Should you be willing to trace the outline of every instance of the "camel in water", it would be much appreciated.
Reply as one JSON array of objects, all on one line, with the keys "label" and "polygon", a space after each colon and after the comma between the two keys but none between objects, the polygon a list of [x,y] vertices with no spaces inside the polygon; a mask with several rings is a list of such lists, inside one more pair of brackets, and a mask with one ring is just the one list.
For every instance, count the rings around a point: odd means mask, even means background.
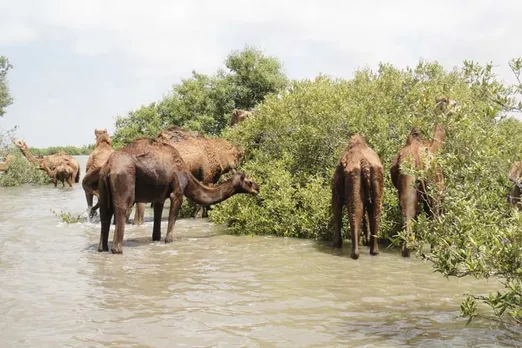
[{"label": "camel in water", "polygon": [[[443,146],[446,136],[446,126],[437,122],[434,127],[431,141],[421,139],[421,134],[419,128],[413,127],[410,132],[405,145],[393,159],[390,171],[392,182],[397,190],[402,218],[407,236],[411,236],[412,232],[411,222],[419,213],[420,202],[424,205],[424,209],[428,216],[438,216],[441,212],[441,206],[444,188],[444,181],[441,166],[432,164],[435,155]],[[436,109],[445,114],[452,114],[460,108],[459,103],[446,97],[440,97],[436,99]],[[407,171],[408,166],[418,171],[424,170],[429,175],[425,178],[421,179]],[[410,251],[404,242],[402,248],[402,257],[410,257]],[[435,195],[429,193],[431,186],[435,189]]]},{"label": "camel in water", "polygon": [[334,231],[333,246],[337,248],[342,247],[341,231],[342,227],[342,212],[343,206],[347,206],[348,219],[350,226],[352,246],[351,259],[359,259],[359,240],[361,223],[367,218],[370,229],[370,254],[375,255],[379,254],[377,239],[380,226],[384,181],[383,167],[379,157],[366,143],[363,137],[354,134],[350,139],[347,148],[343,153],[334,174],[332,181],[332,204],[334,224]]},{"label": "camel in water", "polygon": [[24,140],[13,140],[14,145],[19,148],[22,153],[30,162],[34,164],[40,169],[40,164],[45,163],[46,167],[52,170],[61,165],[66,165],[70,166],[73,171],[74,182],[77,183],[79,182],[80,174],[80,167],[78,161],[73,157],[65,152],[61,151],[51,155],[45,156],[42,158],[37,158],[30,152],[28,147]]},{"label": "camel in water", "polygon": [[170,198],[170,208],[165,243],[173,242],[173,229],[184,196],[199,204],[209,205],[221,202],[236,194],[244,193],[256,195],[260,192],[257,184],[250,180],[242,173],[235,173],[233,177],[221,184],[210,187],[204,185],[194,178],[181,156],[174,146],[154,139],[140,138],[127,145],[123,148],[112,153],[100,173],[99,188],[100,215],[101,223],[99,251],[108,251],[108,236],[112,217],[114,214],[116,226],[111,251],[115,253],[122,253],[122,248],[126,216],[128,211],[135,202],[142,203],[153,203],[154,217],[152,240],[158,242],[161,238],[161,219],[165,199]]}]

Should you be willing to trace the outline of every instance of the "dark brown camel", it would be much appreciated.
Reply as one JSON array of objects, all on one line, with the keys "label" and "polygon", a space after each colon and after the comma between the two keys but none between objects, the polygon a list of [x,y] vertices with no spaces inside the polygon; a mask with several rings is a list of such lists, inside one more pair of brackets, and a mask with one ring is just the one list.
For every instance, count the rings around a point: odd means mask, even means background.
[{"label": "dark brown camel", "polygon": [[42,161],[40,164],[40,169],[44,170],[50,177],[55,187],[57,187],[57,183],[59,180],[62,184],[62,187],[65,187],[65,181],[71,187],[72,187],[74,171],[69,165],[65,164],[61,164],[56,167],[52,170],[48,168],[46,162]]},{"label": "dark brown camel", "polygon": [[[433,164],[434,155],[442,148],[446,135],[446,126],[436,123],[431,141],[421,139],[420,131],[417,127],[412,128],[405,145],[394,158],[390,170],[392,182],[398,192],[401,214],[408,239],[412,232],[411,222],[419,213],[419,202],[423,205],[428,216],[438,216],[441,212],[441,206],[444,187],[444,183],[441,166]],[[445,97],[438,97],[436,101],[438,110],[446,114],[450,114],[458,110],[460,106],[457,102]],[[417,178],[408,168],[418,171],[427,171],[424,179]],[[410,256],[410,249],[403,242],[402,249],[402,254],[405,258]],[[434,189],[434,194],[429,192]]]},{"label": "dark brown camel", "polygon": [[375,255],[379,254],[377,239],[380,226],[384,180],[383,167],[378,155],[366,144],[364,138],[358,135],[353,135],[350,139],[348,146],[342,155],[333,177],[332,184],[332,204],[334,224],[334,231],[333,246],[338,248],[342,247],[342,239],[341,235],[342,225],[342,214],[343,206],[347,206],[347,214],[350,226],[352,246],[351,253],[351,258],[358,259],[359,255],[359,248],[358,244],[362,221],[367,216],[370,229],[370,254]]},{"label": "dark brown camel", "polygon": [[509,173],[508,178],[513,184],[512,188],[508,197],[508,203],[519,210],[522,209],[521,195],[522,191],[522,182],[521,184],[522,176],[522,161],[516,161],[511,168]]},{"label": "dark brown camel", "polygon": [[52,170],[56,168],[57,166],[66,164],[70,166],[73,171],[74,182],[77,183],[79,182],[80,174],[80,167],[78,162],[75,158],[68,154],[62,151],[51,155],[45,156],[42,158],[37,158],[30,152],[26,143],[22,140],[13,140],[14,145],[19,148],[22,153],[30,162],[34,164],[39,168],[41,163],[44,162],[48,168]]},{"label": "dark brown camel", "polygon": [[204,186],[193,177],[179,153],[173,146],[157,140],[141,138],[130,143],[121,150],[112,153],[100,174],[99,186],[101,227],[99,251],[108,251],[108,236],[111,219],[114,213],[116,225],[111,252],[116,253],[122,253],[122,246],[127,212],[134,202],[145,203],[153,202],[154,212],[154,218],[152,240],[157,241],[161,240],[161,217],[165,200],[170,198],[170,207],[167,232],[165,243],[172,242],[173,238],[173,228],[184,196],[200,204],[214,204],[222,201],[238,193],[245,193],[257,195],[259,191],[258,185],[248,179],[241,173],[236,173],[232,178],[221,184],[211,187]]}]

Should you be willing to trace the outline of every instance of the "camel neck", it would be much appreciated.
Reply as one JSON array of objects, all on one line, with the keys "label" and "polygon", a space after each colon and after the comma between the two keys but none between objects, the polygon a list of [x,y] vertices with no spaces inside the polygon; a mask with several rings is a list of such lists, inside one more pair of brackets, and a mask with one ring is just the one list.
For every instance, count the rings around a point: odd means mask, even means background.
[{"label": "camel neck", "polygon": [[185,175],[187,180],[187,184],[184,191],[184,195],[198,204],[205,205],[215,204],[220,202],[228,198],[236,193],[236,190],[233,183],[232,178],[223,183],[213,187],[209,187],[204,185],[195,179],[188,171]]}]

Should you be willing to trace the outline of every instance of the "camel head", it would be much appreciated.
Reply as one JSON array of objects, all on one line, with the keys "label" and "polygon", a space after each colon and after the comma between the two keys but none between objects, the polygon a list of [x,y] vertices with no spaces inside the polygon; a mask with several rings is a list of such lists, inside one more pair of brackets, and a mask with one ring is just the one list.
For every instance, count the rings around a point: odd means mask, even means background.
[{"label": "camel head", "polygon": [[106,128],[96,128],[94,132],[97,139],[98,137],[99,136],[103,134],[108,134],[108,132]]},{"label": "camel head", "polygon": [[232,126],[243,121],[248,117],[252,115],[252,112],[250,111],[239,109],[234,109],[232,112],[232,117],[230,121],[230,126]]},{"label": "camel head", "polygon": [[461,106],[459,102],[455,100],[449,98],[445,96],[440,96],[435,99],[436,103],[436,109],[440,112],[445,113],[450,115],[460,110]]},{"label": "camel head", "polygon": [[406,141],[406,145],[410,145],[415,141],[420,141],[421,139],[421,132],[419,128],[417,127],[412,127],[412,128],[409,135],[408,136]]},{"label": "camel head", "polygon": [[27,150],[28,148],[28,147],[25,141],[17,139],[18,140],[13,140],[13,144],[17,147],[22,150]]},{"label": "camel head", "polygon": [[242,193],[246,193],[254,195],[258,195],[259,193],[259,187],[256,183],[249,179],[248,179],[244,173],[236,172],[232,178],[234,186],[237,190],[237,192]]},{"label": "camel head", "polygon": [[359,134],[355,134],[350,137],[348,145],[348,148],[352,148],[356,146],[362,145],[366,145],[365,139],[361,136]]}]

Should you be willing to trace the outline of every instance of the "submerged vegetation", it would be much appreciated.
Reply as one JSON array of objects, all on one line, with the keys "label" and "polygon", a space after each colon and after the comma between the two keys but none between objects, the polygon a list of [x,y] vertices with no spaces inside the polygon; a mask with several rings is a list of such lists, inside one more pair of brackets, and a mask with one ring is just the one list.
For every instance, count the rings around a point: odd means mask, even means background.
[{"label": "submerged vegetation", "polygon": [[[211,76],[197,73],[173,86],[171,93],[162,99],[117,118],[114,142],[117,148],[139,136],[152,136],[166,126],[175,125],[224,137],[247,151],[241,169],[262,187],[258,199],[240,195],[214,206],[209,215],[212,221],[228,225],[231,233],[247,233],[330,240],[332,235],[330,201],[333,171],[351,133],[360,133],[378,154],[385,168],[385,190],[380,237],[398,245],[403,241],[431,262],[435,270],[448,277],[498,278],[504,285],[504,290],[487,296],[472,293],[461,305],[461,313],[470,319],[479,314],[478,303],[488,304],[499,317],[508,316],[522,322],[522,215],[508,205],[506,200],[511,184],[506,178],[513,161],[521,160],[522,123],[508,115],[522,109],[520,76],[522,69],[522,61],[518,59],[509,62],[517,82],[508,86],[494,75],[492,64],[482,65],[468,61],[449,71],[436,62],[420,61],[416,67],[400,68],[380,63],[378,69],[359,69],[351,79],[340,79],[322,75],[312,79],[289,81],[282,71],[281,62],[251,47],[239,52],[233,52],[225,61],[226,70],[220,70]],[[403,145],[412,127],[418,127],[426,140],[431,137],[433,126],[439,122],[448,129],[444,146],[433,159],[443,167],[445,185],[442,215],[431,220],[421,214],[413,225],[416,237],[404,235],[396,191],[391,182],[389,172],[392,159]],[[435,113],[435,98],[444,95],[458,101],[462,108],[451,116]],[[233,108],[255,109],[254,115],[233,127],[227,127]],[[73,221],[75,217],[62,215],[62,220]],[[424,245],[432,245],[429,252],[425,251]],[[345,223],[344,236],[350,235]],[[188,212],[190,207],[186,202],[183,209]]]}]

